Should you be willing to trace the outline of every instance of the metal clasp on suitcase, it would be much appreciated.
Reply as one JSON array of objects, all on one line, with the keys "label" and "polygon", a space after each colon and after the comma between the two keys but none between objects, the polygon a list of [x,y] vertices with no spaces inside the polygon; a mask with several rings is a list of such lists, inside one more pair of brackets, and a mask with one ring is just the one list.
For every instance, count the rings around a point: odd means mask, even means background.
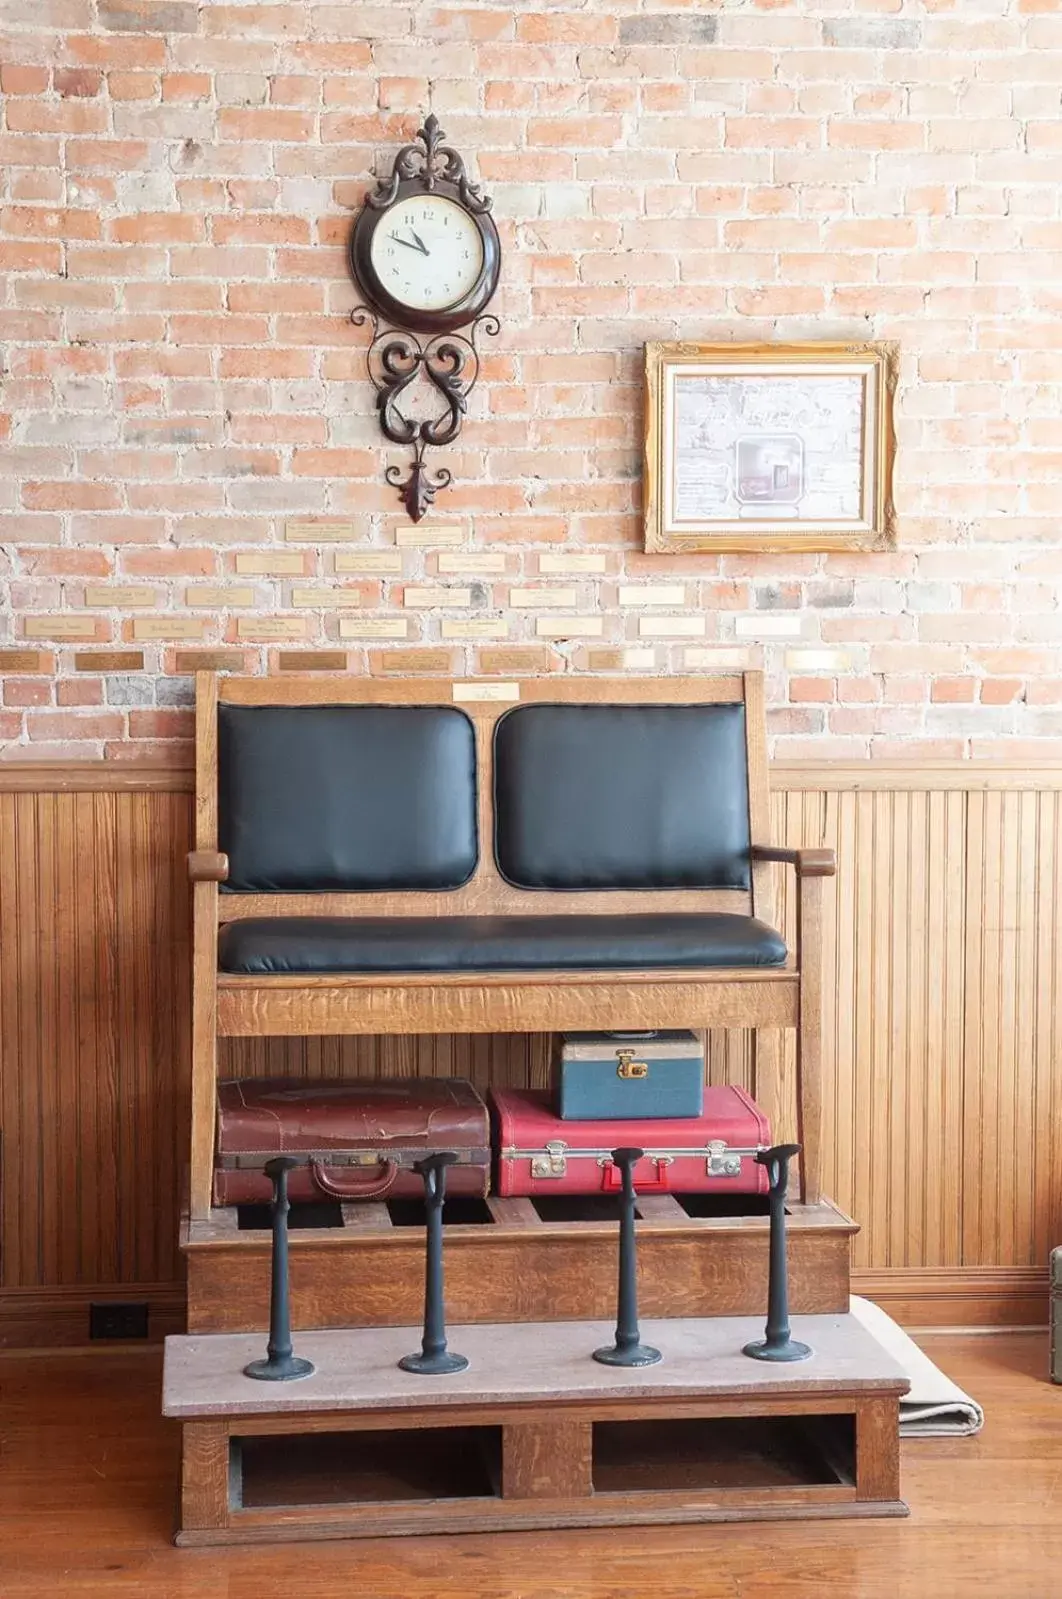
[{"label": "metal clasp on suitcase", "polygon": [[648,1063],[643,1061],[636,1061],[634,1057],[635,1051],[631,1049],[621,1049],[616,1051],[617,1059],[617,1076],[623,1080],[645,1079],[649,1073]]},{"label": "metal clasp on suitcase", "polygon": [[741,1176],[742,1156],[755,1154],[756,1150],[729,1150],[725,1140],[713,1140],[708,1142],[706,1168],[708,1177],[724,1178]]},{"label": "metal clasp on suitcase", "polygon": [[564,1178],[567,1169],[566,1154],[568,1147],[566,1142],[559,1141],[548,1141],[545,1146],[545,1153],[531,1156],[530,1170],[532,1178]]}]

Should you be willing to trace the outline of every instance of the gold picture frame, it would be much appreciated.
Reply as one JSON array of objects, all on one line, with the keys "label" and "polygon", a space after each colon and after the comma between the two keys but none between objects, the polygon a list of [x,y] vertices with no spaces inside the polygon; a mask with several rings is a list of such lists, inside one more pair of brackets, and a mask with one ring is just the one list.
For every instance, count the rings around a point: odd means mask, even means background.
[{"label": "gold picture frame", "polygon": [[895,445],[893,412],[898,370],[898,346],[891,343],[708,344],[651,342],[645,345],[644,517],[646,551],[877,550],[895,548],[895,515],[892,492]]}]

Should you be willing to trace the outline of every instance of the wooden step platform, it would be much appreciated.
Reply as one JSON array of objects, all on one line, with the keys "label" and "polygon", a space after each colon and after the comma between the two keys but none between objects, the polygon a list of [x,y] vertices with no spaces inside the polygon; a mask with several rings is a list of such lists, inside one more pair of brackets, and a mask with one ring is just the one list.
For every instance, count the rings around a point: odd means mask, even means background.
[{"label": "wooden step platform", "polygon": [[811,1361],[783,1366],[758,1363],[741,1354],[742,1344],[762,1334],[761,1319],[742,1317],[642,1321],[642,1336],[665,1356],[656,1366],[626,1372],[594,1363],[592,1349],[613,1342],[611,1321],[453,1326],[449,1343],[471,1361],[467,1371],[448,1377],[422,1378],[399,1370],[397,1360],[419,1346],[419,1327],[303,1333],[296,1351],[316,1363],[314,1376],[284,1385],[255,1382],[242,1375],[244,1364],[263,1353],[261,1337],[240,1334],[167,1338],[163,1410],[184,1429],[179,1543],[202,1544],[620,1524],[906,1515],[899,1488],[898,1401],[909,1385],[900,1367],[851,1316],[798,1317],[793,1332],[816,1350]]},{"label": "wooden step platform", "polygon": [[[444,1213],[447,1307],[454,1322],[518,1322],[609,1317],[615,1309],[617,1210],[614,1197],[582,1199],[557,1197],[536,1200],[495,1198],[448,1203]],[[418,1201],[317,1207],[316,1218],[330,1225],[302,1228],[295,1208],[290,1248],[293,1326],[297,1329],[396,1326],[415,1322],[421,1313],[424,1240],[423,1211]],[[713,1213],[707,1196],[639,1196],[639,1292],[643,1315],[668,1317],[760,1314],[766,1302],[768,1225],[766,1213],[745,1215],[733,1201],[727,1214]],[[215,1209],[206,1221],[184,1220],[181,1239],[188,1269],[188,1330],[205,1333],[262,1331],[269,1325],[270,1237],[265,1208],[259,1214]],[[839,1313],[848,1310],[851,1240],[858,1227],[827,1200],[812,1206],[788,1205],[790,1304],[796,1314]]]}]

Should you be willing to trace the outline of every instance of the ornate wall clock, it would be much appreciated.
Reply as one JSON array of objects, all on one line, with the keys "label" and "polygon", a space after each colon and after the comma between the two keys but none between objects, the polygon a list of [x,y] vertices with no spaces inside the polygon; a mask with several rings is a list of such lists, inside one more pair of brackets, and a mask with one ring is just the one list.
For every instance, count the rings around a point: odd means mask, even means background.
[{"label": "ornate wall clock", "polygon": [[[426,448],[448,445],[458,436],[480,368],[477,333],[498,334],[499,320],[485,311],[498,285],[501,261],[500,240],[490,212],[491,201],[467,175],[462,157],[448,144],[435,116],[429,114],[415,141],[398,151],[390,174],[367,197],[350,233],[350,268],[366,302],[350,314],[355,325],[371,324],[373,335],[366,357],[382,431],[389,441],[413,448],[413,462],[406,478],[394,464],[385,471],[413,521],[419,521],[452,475],[445,467],[433,472],[425,465]],[[429,416],[410,414],[416,388],[426,385],[433,404]]]}]

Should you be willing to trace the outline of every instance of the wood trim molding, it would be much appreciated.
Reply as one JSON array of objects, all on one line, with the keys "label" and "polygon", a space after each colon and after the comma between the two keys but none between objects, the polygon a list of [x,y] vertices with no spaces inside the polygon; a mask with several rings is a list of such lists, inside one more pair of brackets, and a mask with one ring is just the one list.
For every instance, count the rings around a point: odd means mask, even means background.
[{"label": "wood trim molding", "polygon": [[[983,762],[957,759],[930,763],[897,761],[829,762],[771,761],[770,786],[777,792],[819,791],[823,792],[1032,791],[1062,791],[1062,762],[1056,760]],[[194,791],[193,751],[191,744],[171,766],[130,761],[94,760],[65,763],[0,762],[0,792],[157,792],[190,793]]]},{"label": "wood trim molding", "polygon": [[187,765],[166,766],[130,761],[89,760],[69,763],[0,763],[0,793],[117,792],[194,792],[194,772],[191,764],[192,752],[189,745]]},{"label": "wood trim molding", "polygon": [[852,1293],[871,1299],[906,1328],[1046,1326],[1048,1320],[1049,1278],[1048,1267],[975,1267],[933,1268],[908,1267],[855,1269],[852,1273]]},{"label": "wood trim molding", "polygon": [[[88,1346],[90,1306],[94,1303],[147,1303],[149,1314],[149,1343],[157,1343],[170,1334],[185,1332],[185,1291],[183,1283],[141,1284],[133,1283],[67,1286],[47,1288],[13,1289],[0,1292],[0,1350]],[[91,1346],[106,1350],[120,1347],[110,1340]],[[142,1340],[120,1345],[132,1349],[144,1347]]]},{"label": "wood trim molding", "polygon": [[[1048,1273],[1046,1268],[973,1267],[948,1269],[912,1268],[857,1270],[852,1273],[852,1292],[873,1300],[908,1329],[1045,1326],[1048,1318]],[[94,1302],[145,1301],[149,1308],[149,1342],[156,1343],[166,1335],[185,1331],[185,1291],[182,1283],[77,1286],[0,1291],[0,1350],[81,1346],[88,1343],[89,1305]],[[109,1342],[99,1348],[117,1347]]]},{"label": "wood trim molding", "polygon": [[772,762],[770,769],[771,786],[774,791],[882,792],[1062,790],[1062,761],[1003,761],[982,762],[958,759],[931,763],[894,761],[835,762]]}]

